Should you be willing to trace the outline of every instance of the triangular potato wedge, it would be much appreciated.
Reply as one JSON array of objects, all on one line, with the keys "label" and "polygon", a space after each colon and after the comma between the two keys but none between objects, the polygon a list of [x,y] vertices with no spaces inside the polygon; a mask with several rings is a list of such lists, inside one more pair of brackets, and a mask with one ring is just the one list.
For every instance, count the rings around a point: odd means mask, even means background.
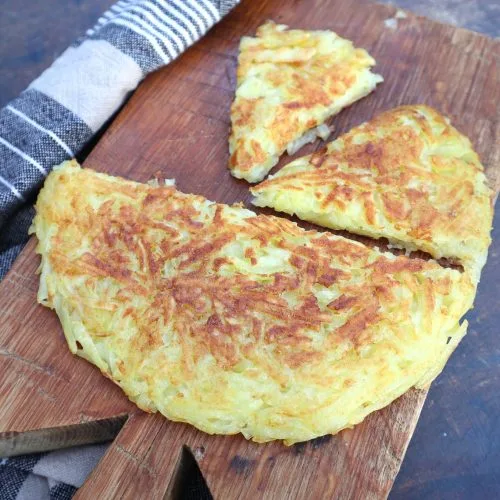
[{"label": "triangular potato wedge", "polygon": [[260,442],[281,438],[291,443],[339,431],[361,421],[367,414],[386,405],[412,387],[427,384],[439,373],[450,354],[465,333],[466,324],[458,321],[473,303],[474,287],[467,275],[423,260],[396,257],[331,234],[303,230],[289,220],[256,214],[239,206],[218,205],[199,196],[182,194],[171,186],[155,187],[97,173],[69,162],[54,170],[48,177],[37,201],[33,230],[39,240],[37,250],[41,255],[39,301],[57,312],[71,351],[90,361],[123,389],[130,399],[147,411],[159,411],[172,420],[187,422],[209,433],[241,434]]},{"label": "triangular potato wedge", "polygon": [[255,206],[270,207],[328,228],[342,229],[376,238],[385,237],[394,245],[411,250],[418,249],[429,253],[436,258],[446,257],[463,265],[477,281],[487,256],[493,215],[492,196],[478,156],[474,151],[469,140],[450,125],[449,121],[434,110],[425,106],[403,106],[384,113],[333,141],[323,150],[289,163],[275,175],[251,189]]},{"label": "triangular potato wedge", "polygon": [[376,62],[365,50],[354,47],[351,42],[330,31],[287,30],[287,26],[268,22],[260,27],[255,38],[245,37],[241,40],[237,74],[237,86],[235,99],[231,109],[232,130],[229,141],[230,153],[229,167],[233,176],[252,182],[261,181],[278,160],[287,148],[291,155],[303,145],[314,140],[318,136],[326,139],[330,132],[324,121],[347,106],[370,93],[383,78],[369,70]]}]

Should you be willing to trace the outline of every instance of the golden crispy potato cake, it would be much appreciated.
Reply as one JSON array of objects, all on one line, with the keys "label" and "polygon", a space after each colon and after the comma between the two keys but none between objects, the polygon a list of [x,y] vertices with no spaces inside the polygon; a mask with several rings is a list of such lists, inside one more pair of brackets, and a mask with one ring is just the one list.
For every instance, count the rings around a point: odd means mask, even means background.
[{"label": "golden crispy potato cake", "polygon": [[229,167],[234,176],[252,182],[261,181],[286,150],[292,154],[305,144],[314,140],[319,136],[326,140],[331,130],[323,122],[347,106],[370,93],[383,78],[369,70],[376,62],[365,50],[354,47],[351,42],[330,31],[287,30],[287,26],[268,22],[257,29],[256,37],[242,37],[240,48],[236,95],[231,110],[232,128],[229,141],[230,154]]},{"label": "golden crispy potato cake", "polygon": [[323,150],[291,162],[273,176],[251,189],[256,206],[267,206],[328,228],[342,229],[376,238],[385,237],[394,245],[411,250],[423,250],[438,259],[444,257],[457,261],[478,281],[481,270],[486,260],[493,217],[492,192],[488,186],[483,167],[469,140],[450,125],[450,121],[428,106],[414,105],[393,109],[354,129],[332,142]]},{"label": "golden crispy potato cake", "polygon": [[41,256],[39,302],[55,310],[60,319],[70,350],[91,362],[123,389],[130,399],[147,411],[159,411],[171,420],[187,422],[209,433],[231,434],[240,433],[259,442],[282,438],[292,444],[350,427],[413,387],[428,384],[439,372],[466,330],[466,322],[458,323],[473,301],[474,287],[469,275],[422,260],[397,257],[332,234],[304,230],[288,220],[254,213],[239,206],[218,205],[199,196],[182,194],[173,187],[142,184],[80,168],[75,162],[65,162],[49,175],[36,203],[36,215],[32,228],[38,239],[37,251]]}]

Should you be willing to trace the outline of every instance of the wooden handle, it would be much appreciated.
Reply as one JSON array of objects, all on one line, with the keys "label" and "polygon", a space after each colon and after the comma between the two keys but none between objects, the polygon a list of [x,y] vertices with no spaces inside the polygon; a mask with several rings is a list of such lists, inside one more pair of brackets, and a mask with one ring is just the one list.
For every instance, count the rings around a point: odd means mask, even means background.
[{"label": "wooden handle", "polygon": [[[292,498],[343,498],[378,499],[386,497],[398,471],[408,443],[408,434],[413,432],[419,413],[426,396],[426,391],[412,390],[388,407],[371,415],[354,430],[346,430],[335,436],[327,436],[289,447],[280,442],[260,444],[245,440],[242,436],[210,436],[188,425],[169,421],[159,415],[150,415],[140,412],[132,414],[120,433],[75,498],[139,498],[146,490],[149,499],[175,498],[175,487],[183,470],[183,449],[187,448],[196,460],[214,499],[253,499],[263,497],[271,499]],[[350,478],[344,477],[347,470]]]}]

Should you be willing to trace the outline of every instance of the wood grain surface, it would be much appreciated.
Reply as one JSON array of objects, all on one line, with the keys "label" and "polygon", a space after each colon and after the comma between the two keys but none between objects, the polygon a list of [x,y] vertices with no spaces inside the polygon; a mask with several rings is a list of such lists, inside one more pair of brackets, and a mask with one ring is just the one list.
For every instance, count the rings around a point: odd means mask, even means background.
[{"label": "wood grain surface", "polygon": [[[498,190],[500,166],[498,102],[500,50],[499,44],[487,38],[409,15],[406,19],[398,19],[394,30],[383,22],[394,15],[395,8],[345,0],[248,0],[171,66],[148,77],[87,159],[86,166],[144,182],[157,173],[169,178],[175,177],[180,190],[201,194],[219,202],[249,202],[248,184],[233,179],[226,170],[229,108],[234,93],[236,60],[240,35],[253,33],[256,27],[268,18],[298,27],[332,29],[370,51],[378,62],[377,69],[387,80],[370,96],[351,107],[334,120],[336,135],[384,110],[405,103],[428,103],[451,117],[455,125],[470,136],[485,164],[492,187]],[[80,498],[136,498],[147,493],[148,498],[162,498],[169,487],[170,496],[175,496],[175,475],[182,467],[182,450],[187,446],[193,453],[215,498],[318,498],[385,498],[391,488],[426,396],[424,391],[411,391],[385,409],[374,414],[352,430],[289,448],[277,442],[259,446],[240,437],[209,436],[188,426],[139,412],[119,390],[86,361],[72,357],[67,348],[56,315],[35,303],[38,281],[34,273],[38,264],[32,240],[0,286],[0,432],[5,441],[13,438],[12,433],[64,427],[129,414],[128,420],[107,453],[78,494]],[[302,155],[318,147],[317,143],[300,150]],[[285,156],[280,165],[291,160]]]}]

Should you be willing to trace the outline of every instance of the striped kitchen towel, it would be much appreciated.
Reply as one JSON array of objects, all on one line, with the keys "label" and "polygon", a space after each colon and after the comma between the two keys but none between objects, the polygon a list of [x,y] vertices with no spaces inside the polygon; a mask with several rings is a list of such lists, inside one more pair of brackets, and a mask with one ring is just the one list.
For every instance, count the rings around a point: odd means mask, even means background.
[{"label": "striped kitchen towel", "polygon": [[46,175],[57,164],[76,155],[124,101],[127,96],[147,74],[172,61],[203,35],[229,11],[240,0],[121,0],[112,6],[85,35],[70,47],[16,99],[0,111],[0,281],[4,276],[27,241],[27,231],[34,214],[33,203]]},{"label": "striped kitchen towel", "polygon": [[69,500],[83,483],[107,449],[107,444],[96,444],[60,450],[51,452],[0,459],[0,499],[5,500]]}]

